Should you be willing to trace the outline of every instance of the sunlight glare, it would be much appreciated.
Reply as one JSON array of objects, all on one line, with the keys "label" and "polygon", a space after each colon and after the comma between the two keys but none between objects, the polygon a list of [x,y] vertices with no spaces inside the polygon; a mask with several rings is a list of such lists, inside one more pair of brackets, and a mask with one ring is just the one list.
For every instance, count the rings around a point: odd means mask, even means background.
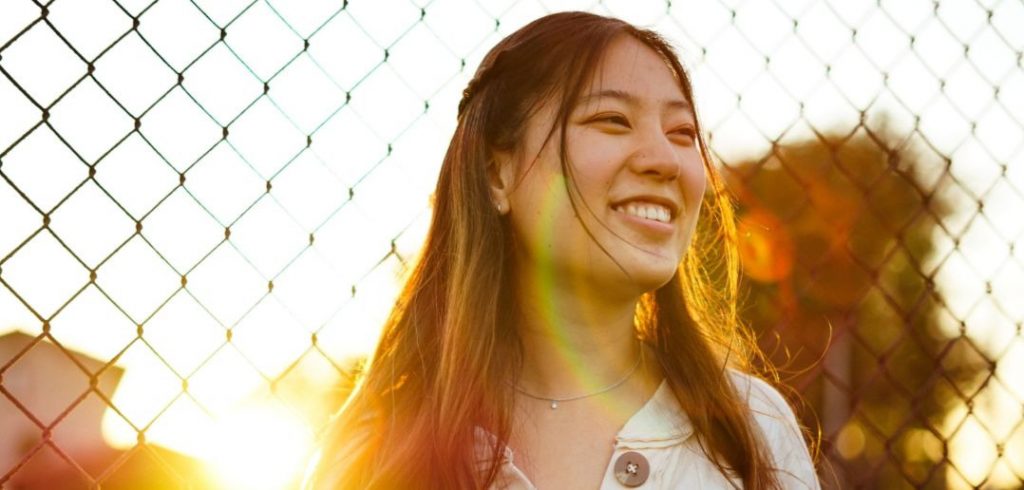
[{"label": "sunlight glare", "polygon": [[313,437],[305,423],[281,407],[268,404],[262,404],[250,407],[236,414],[217,427],[214,439],[215,448],[208,452],[208,462],[217,480],[224,488],[262,490],[279,489],[293,487],[304,470],[306,460],[314,446]]}]

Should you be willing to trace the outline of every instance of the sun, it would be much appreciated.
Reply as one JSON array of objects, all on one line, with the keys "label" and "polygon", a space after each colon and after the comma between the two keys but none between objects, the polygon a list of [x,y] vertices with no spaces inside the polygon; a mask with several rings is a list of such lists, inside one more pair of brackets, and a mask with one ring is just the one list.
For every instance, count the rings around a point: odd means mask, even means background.
[{"label": "sun", "polygon": [[307,461],[315,445],[314,437],[308,426],[293,413],[278,405],[260,404],[241,410],[218,426],[214,440],[215,448],[209,452],[206,461],[213,477],[221,488],[256,490],[272,490],[295,487],[300,480]]}]

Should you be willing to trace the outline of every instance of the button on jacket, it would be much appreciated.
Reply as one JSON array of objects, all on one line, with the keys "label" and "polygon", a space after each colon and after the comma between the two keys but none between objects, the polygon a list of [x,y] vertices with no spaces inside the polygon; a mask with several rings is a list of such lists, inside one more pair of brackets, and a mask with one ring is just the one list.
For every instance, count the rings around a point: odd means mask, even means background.
[{"label": "button on jacket", "polygon": [[[600,489],[627,489],[615,474],[616,462],[627,453],[639,453],[648,464],[646,480],[636,488],[659,489],[729,489],[742,487],[738,479],[730,483],[701,450],[688,418],[679,405],[666,381],[662,381],[655,393],[647,403],[629,419],[616,436],[613,454],[606,469]],[[819,483],[805,442],[792,411],[782,396],[764,381],[742,373],[731,372],[731,377],[741,396],[746,400],[770,450],[779,481],[784,489],[820,489]],[[536,488],[515,464],[514,452],[506,447],[498,480],[492,490],[535,490]],[[479,426],[476,431],[476,450],[479,458],[485,458],[491,449],[494,436]]]}]

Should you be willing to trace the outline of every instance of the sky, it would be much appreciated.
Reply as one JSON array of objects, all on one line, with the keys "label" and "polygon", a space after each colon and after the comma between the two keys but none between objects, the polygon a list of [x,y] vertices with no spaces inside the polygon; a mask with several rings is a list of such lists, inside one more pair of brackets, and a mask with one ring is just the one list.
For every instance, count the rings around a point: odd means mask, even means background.
[{"label": "sky", "polygon": [[[988,434],[1006,438],[1019,422],[1024,379],[1024,341],[1019,334],[1024,315],[1024,219],[1024,69],[1022,65],[1024,6],[1020,1],[705,1],[352,1],[340,12],[337,2],[196,1],[122,2],[57,0],[46,17],[69,44],[41,21],[39,8],[27,0],[4,0],[0,13],[0,162],[7,181],[0,182],[0,280],[0,329],[39,333],[44,325],[22,302],[30,304],[64,346],[127,368],[103,430],[113,444],[130,447],[143,426],[150,441],[211,461],[230,487],[277,488],[297,471],[314,440],[307,397],[268,394],[271,380],[324,393],[336,377],[333,360],[368,352],[396,293],[403,262],[414,258],[428,224],[430,195],[454,123],[457,100],[482,56],[502,37],[549,11],[580,9],[606,13],[659,31],[675,44],[692,75],[698,109],[716,157],[727,164],[818,132],[886,122],[938,172],[945,170],[955,183],[941,191],[958,205],[935,242],[950,258],[935,264],[937,285],[949,311],[945,327],[954,334],[963,320],[967,334],[998,359],[999,381],[982,393],[977,414],[953,413],[967,423],[951,437],[951,450],[964,472],[951,480],[962,487],[995,469],[995,482],[1010,481],[1005,461],[998,462]],[[278,453],[252,453],[252,438],[277,441]],[[40,123],[42,110],[59,97],[46,116],[55,133]],[[245,462],[265,458],[261,473]],[[98,162],[92,180],[86,163]],[[45,216],[52,234],[40,228]]]}]

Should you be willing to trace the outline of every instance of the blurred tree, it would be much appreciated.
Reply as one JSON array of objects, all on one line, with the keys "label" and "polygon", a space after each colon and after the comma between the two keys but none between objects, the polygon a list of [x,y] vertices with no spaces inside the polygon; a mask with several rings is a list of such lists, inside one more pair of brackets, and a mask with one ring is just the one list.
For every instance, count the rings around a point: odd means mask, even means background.
[{"label": "blurred tree", "polygon": [[934,196],[944,174],[931,175],[914,153],[892,136],[862,128],[845,135],[821,135],[814,139],[777,145],[766,156],[727,167],[725,175],[739,203],[739,243],[745,278],[745,320],[759,333],[763,348],[779,368],[784,380],[800,392],[805,426],[822,429],[821,458],[827,460],[822,482],[846,488],[945,488],[946,447],[943,435],[945,416],[954,404],[968,402],[981,386],[989,365],[965,336],[951,336],[939,321],[943,305],[934,290],[933,275],[938,261],[934,238],[951,206]]}]

